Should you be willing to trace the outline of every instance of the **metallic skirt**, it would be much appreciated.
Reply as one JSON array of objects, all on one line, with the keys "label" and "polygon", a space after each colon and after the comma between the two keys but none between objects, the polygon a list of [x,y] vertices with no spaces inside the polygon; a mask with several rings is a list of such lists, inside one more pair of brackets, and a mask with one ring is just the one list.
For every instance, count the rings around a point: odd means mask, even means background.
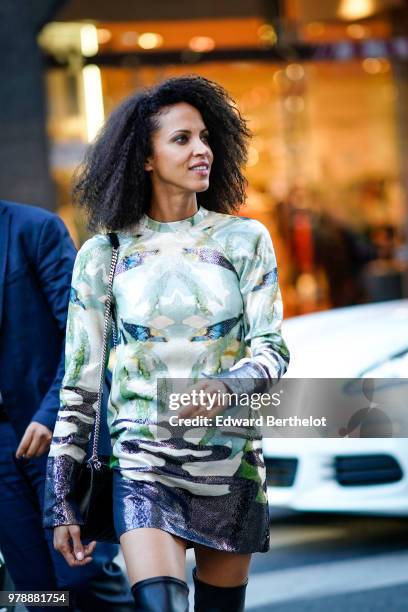
[{"label": "metallic skirt", "polygon": [[114,517],[115,528],[118,538],[127,531],[143,527],[158,528],[186,540],[188,549],[198,544],[225,551],[244,554],[258,552],[267,552],[269,548],[269,515],[268,504],[256,501],[260,486],[255,481],[235,476],[232,480],[229,493],[221,495],[198,495],[180,487],[169,486],[156,480],[137,480],[124,477],[119,470],[115,469],[113,489]]}]

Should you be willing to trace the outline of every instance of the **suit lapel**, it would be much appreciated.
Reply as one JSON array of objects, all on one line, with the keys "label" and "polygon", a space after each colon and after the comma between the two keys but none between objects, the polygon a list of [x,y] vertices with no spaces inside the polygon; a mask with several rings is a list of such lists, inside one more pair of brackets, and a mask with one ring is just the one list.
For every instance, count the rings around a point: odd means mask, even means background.
[{"label": "suit lapel", "polygon": [[0,328],[1,330],[1,325],[3,310],[3,304],[5,280],[6,269],[9,237],[10,217],[9,211],[7,209],[0,200]]}]

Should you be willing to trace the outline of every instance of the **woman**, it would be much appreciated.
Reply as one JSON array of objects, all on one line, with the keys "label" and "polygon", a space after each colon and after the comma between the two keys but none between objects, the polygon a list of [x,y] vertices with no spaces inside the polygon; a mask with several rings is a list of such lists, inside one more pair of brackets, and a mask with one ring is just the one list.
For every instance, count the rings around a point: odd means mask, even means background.
[{"label": "woman", "polygon": [[[290,356],[280,333],[282,309],[274,252],[267,229],[258,221],[229,214],[245,201],[243,169],[249,135],[246,125],[228,94],[217,84],[195,75],[167,80],[156,87],[130,97],[113,113],[89,152],[75,188],[77,199],[89,214],[91,228],[100,232],[84,244],[76,258],[67,329],[66,370],[61,391],[61,403],[48,462],[48,486],[46,494],[45,526],[54,528],[54,544],[72,567],[89,563],[95,543],[83,546],[80,539],[81,517],[72,501],[72,488],[92,427],[97,388],[103,324],[103,305],[112,252],[106,231],[117,231],[120,247],[113,288],[119,341],[109,404],[108,420],[113,446],[115,528],[121,545],[137,610],[180,612],[188,609],[188,588],[185,579],[185,549],[194,547],[197,567],[193,572],[196,610],[243,610],[251,553],[269,550],[269,519],[261,441],[225,435],[214,427],[204,438],[157,436],[152,425],[157,417],[156,378],[191,379],[195,391],[260,391],[285,373]],[[194,406],[191,402],[178,416],[217,415],[224,409],[221,404]]]}]

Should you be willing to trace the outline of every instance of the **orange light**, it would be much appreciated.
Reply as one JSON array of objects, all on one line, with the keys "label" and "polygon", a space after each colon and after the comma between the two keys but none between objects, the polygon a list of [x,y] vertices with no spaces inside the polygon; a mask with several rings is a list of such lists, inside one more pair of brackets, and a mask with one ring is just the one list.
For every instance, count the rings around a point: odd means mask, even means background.
[{"label": "orange light", "polygon": [[310,22],[306,27],[307,34],[312,37],[318,37],[323,35],[325,31],[325,26],[323,23],[319,22]]},{"label": "orange light", "polygon": [[292,63],[287,66],[285,71],[287,76],[290,80],[296,81],[301,80],[304,76],[305,72],[303,66],[299,64],[295,63]]},{"label": "orange light", "polygon": [[339,7],[337,13],[340,18],[348,20],[361,19],[369,16],[374,13],[375,8],[373,0],[342,0]]},{"label": "orange light", "polygon": [[272,77],[275,84],[276,85],[280,86],[284,84],[286,81],[286,76],[283,70],[277,70],[273,75],[273,77]]},{"label": "orange light", "polygon": [[100,44],[104,44],[108,42],[112,39],[112,34],[110,30],[105,28],[100,28],[98,29],[97,30],[97,35],[98,43]]},{"label": "orange light", "polygon": [[277,36],[276,32],[274,28],[271,24],[264,24],[258,28],[257,33],[262,43],[271,45],[277,43]]},{"label": "orange light", "polygon": [[123,33],[121,37],[121,41],[124,46],[136,46],[138,43],[138,33],[134,31],[128,31]]},{"label": "orange light", "polygon": [[287,76],[286,71],[285,71],[281,69],[276,71],[273,75],[272,79],[275,87],[275,90],[280,93],[284,93],[285,91],[289,90],[291,86]]},{"label": "orange light", "polygon": [[384,58],[367,58],[363,60],[362,65],[363,69],[368,73],[374,75],[386,72],[390,70],[390,64],[388,60]]},{"label": "orange light", "polygon": [[348,26],[347,26],[346,30],[348,35],[353,38],[357,39],[361,39],[367,36],[367,32],[366,28],[359,24],[352,24]]},{"label": "orange light", "polygon": [[159,47],[163,44],[163,38],[160,34],[151,32],[145,32],[138,37],[138,43],[141,48],[146,49],[153,49]]},{"label": "orange light", "polygon": [[190,49],[196,52],[209,52],[215,48],[215,41],[211,37],[203,36],[195,36],[190,39],[189,44]]}]

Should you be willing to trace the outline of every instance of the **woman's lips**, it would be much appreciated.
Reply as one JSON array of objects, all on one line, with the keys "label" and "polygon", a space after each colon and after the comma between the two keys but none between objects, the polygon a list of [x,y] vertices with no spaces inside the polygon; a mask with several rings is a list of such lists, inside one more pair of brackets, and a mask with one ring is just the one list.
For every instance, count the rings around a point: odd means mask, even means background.
[{"label": "woman's lips", "polygon": [[201,165],[200,165],[190,168],[190,170],[200,175],[201,176],[207,176],[209,173],[210,169],[208,165],[204,164],[203,164]]}]

